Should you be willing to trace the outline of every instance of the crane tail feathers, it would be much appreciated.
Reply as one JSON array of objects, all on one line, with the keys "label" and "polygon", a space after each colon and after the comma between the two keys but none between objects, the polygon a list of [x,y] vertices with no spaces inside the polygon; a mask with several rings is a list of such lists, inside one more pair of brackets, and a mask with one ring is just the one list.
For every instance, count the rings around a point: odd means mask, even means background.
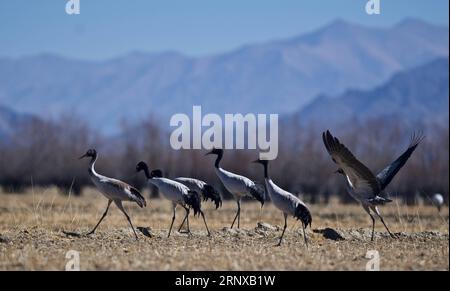
[{"label": "crane tail feathers", "polygon": [[311,228],[312,221],[312,217],[310,212],[308,208],[304,205],[300,203],[299,203],[296,208],[295,210],[294,217],[301,221],[305,227],[305,228],[308,227],[308,224]]},{"label": "crane tail feathers", "polygon": [[138,190],[134,188],[130,188],[131,195],[131,199],[138,204],[141,208],[146,207],[146,201],[144,197],[142,196]]},{"label": "crane tail feathers", "polygon": [[203,194],[204,201],[212,200],[211,201],[215,203],[216,209],[217,209],[222,206],[222,199],[218,191],[212,186],[208,184],[206,184],[203,188],[202,194]]},{"label": "crane tail feathers", "polygon": [[194,216],[200,214],[201,210],[201,200],[199,194],[195,191],[189,191],[187,195],[184,196],[184,202],[190,207],[194,210]]},{"label": "crane tail feathers", "polygon": [[265,193],[264,189],[259,188],[257,185],[253,185],[252,187],[249,187],[249,191],[252,197],[254,198],[261,203],[261,208],[264,204],[265,200]]}]

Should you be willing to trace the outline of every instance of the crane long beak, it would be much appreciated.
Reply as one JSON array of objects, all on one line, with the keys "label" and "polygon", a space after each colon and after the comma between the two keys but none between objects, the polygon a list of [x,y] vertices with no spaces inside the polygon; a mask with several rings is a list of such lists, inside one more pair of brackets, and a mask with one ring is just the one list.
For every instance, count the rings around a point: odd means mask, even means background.
[{"label": "crane long beak", "polygon": [[80,157],[79,156],[79,160],[80,160],[86,157],[88,155],[85,154],[83,155]]}]

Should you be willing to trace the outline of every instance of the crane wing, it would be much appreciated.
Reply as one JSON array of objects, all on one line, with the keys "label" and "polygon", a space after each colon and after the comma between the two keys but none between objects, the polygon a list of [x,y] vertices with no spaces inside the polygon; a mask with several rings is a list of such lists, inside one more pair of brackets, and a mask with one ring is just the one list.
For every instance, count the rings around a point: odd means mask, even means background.
[{"label": "crane wing", "polygon": [[323,141],[325,146],[333,161],[344,171],[349,183],[357,194],[366,198],[371,198],[377,195],[380,191],[380,187],[376,178],[372,172],[363,164],[335,137],[328,131],[323,133]]},{"label": "crane wing", "polygon": [[385,189],[399,171],[405,164],[420,143],[424,139],[423,135],[414,133],[411,139],[410,145],[406,151],[399,157],[393,162],[380,172],[376,177],[382,190]]}]

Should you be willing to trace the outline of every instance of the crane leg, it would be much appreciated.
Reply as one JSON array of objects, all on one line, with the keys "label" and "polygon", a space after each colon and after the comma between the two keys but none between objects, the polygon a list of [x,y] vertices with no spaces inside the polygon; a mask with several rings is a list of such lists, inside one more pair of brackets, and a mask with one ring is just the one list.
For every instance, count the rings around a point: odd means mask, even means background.
[{"label": "crane leg", "polygon": [[375,218],[370,214],[369,214],[372,220],[372,230],[371,241],[375,240],[374,239],[374,232],[375,222]]},{"label": "crane leg", "polygon": [[105,211],[100,219],[96,225],[91,231],[86,234],[86,235],[90,235],[94,233],[102,221],[106,216],[108,212],[110,206],[112,202],[112,200],[109,200],[108,203],[107,207]]},{"label": "crane leg", "polygon": [[240,229],[240,217],[241,213],[239,209],[238,219],[237,217],[238,221],[237,228]]},{"label": "crane leg", "polygon": [[363,206],[364,210],[368,213],[372,221],[372,228],[371,241],[375,240],[374,239],[374,231],[375,223],[375,219],[371,213],[370,214],[370,210],[368,206],[364,205]]},{"label": "crane leg", "polygon": [[117,207],[120,209],[127,219],[132,229],[135,236],[136,240],[138,240],[138,237],[133,225],[129,216],[126,212],[125,209],[124,209],[121,201],[114,201]]},{"label": "crane leg", "polygon": [[191,234],[189,222],[189,209],[187,209],[186,220],[188,234]]},{"label": "crane leg", "polygon": [[393,234],[392,234],[384,221],[384,220],[380,213],[378,209],[379,208],[375,206],[375,207],[372,208],[377,215],[380,219],[386,229],[391,237],[394,238],[398,238]]},{"label": "crane leg", "polygon": [[187,233],[190,233],[189,220],[189,215],[190,211],[189,208],[185,207],[184,208],[186,212],[186,214],[178,230],[178,232],[181,232],[182,227],[183,227],[185,222],[187,221]]},{"label": "crane leg", "polygon": [[178,232],[180,232],[186,220],[186,216],[185,216],[180,226],[179,227]]},{"label": "crane leg", "polygon": [[308,247],[308,242],[306,234],[305,225],[302,221],[302,226],[304,239],[306,247],[307,249]]},{"label": "crane leg", "polygon": [[288,215],[284,214],[284,225],[282,233],[280,239],[279,237],[279,241],[277,245],[278,246],[280,246],[281,245],[284,234],[287,227],[287,216]]},{"label": "crane leg", "polygon": [[238,225],[237,228],[240,229],[240,223],[241,207],[241,198],[239,198],[238,203],[238,211],[239,209],[238,214],[238,219],[237,217],[238,221]]},{"label": "crane leg", "polygon": [[173,226],[174,220],[175,222],[176,212],[176,206],[174,203],[173,208],[173,214],[172,221],[170,226],[168,236],[166,237],[170,237],[171,231]]},{"label": "crane leg", "polygon": [[203,219],[208,235],[209,237],[211,234],[209,230],[208,226],[206,222],[205,216],[203,212],[203,211],[200,210],[200,213]]},{"label": "crane leg", "polygon": [[[232,229],[236,220],[240,215],[240,198],[237,202],[238,207],[236,215],[232,223],[231,228]],[[238,222],[238,229],[239,227],[239,220]]]}]

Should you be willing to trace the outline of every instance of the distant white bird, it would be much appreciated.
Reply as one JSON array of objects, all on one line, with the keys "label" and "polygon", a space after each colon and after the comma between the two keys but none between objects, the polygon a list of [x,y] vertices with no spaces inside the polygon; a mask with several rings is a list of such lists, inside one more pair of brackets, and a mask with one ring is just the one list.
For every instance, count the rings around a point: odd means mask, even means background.
[{"label": "distant white bird", "polygon": [[215,171],[217,175],[225,187],[233,196],[237,203],[238,209],[235,217],[232,223],[231,227],[232,229],[237,218],[238,222],[238,229],[240,226],[240,216],[241,206],[240,206],[242,197],[251,197],[257,200],[261,203],[261,208],[264,204],[264,191],[255,184],[255,182],[246,177],[232,173],[221,168],[220,166],[220,162],[223,157],[223,149],[214,149],[205,155],[213,154],[217,156],[215,163]]},{"label": "distant white bird", "polygon": [[438,211],[440,212],[442,207],[444,204],[444,199],[442,195],[443,194],[435,193],[437,194],[433,194],[433,196],[431,198],[433,205],[437,207]]},{"label": "distant white bird", "polygon": [[307,246],[307,240],[305,228],[312,223],[312,217],[310,211],[306,205],[299,198],[288,192],[282,189],[275,184],[269,176],[268,169],[269,160],[256,160],[255,163],[263,164],[264,168],[265,183],[266,191],[269,196],[275,207],[282,211],[284,216],[284,226],[282,234],[279,240],[278,246],[280,246],[287,226],[287,219],[288,215],[294,216],[297,220],[301,220],[302,226],[305,243]]},{"label": "distant white bird", "polygon": [[146,202],[143,196],[139,192],[138,190],[127,184],[119,180],[103,176],[97,173],[94,168],[98,155],[95,149],[89,149],[84,155],[79,158],[91,157],[89,172],[90,177],[96,187],[108,200],[107,208],[95,227],[87,235],[93,234],[107,214],[110,206],[113,201],[126,217],[132,229],[137,241],[138,237],[130,218],[123,207],[122,201],[129,201],[136,202],[141,208],[146,206]]},{"label": "distant white bird", "polygon": [[371,210],[378,216],[392,238],[395,238],[386,225],[379,211],[377,206],[392,202],[392,200],[380,196],[384,190],[398,172],[404,165],[419,144],[423,139],[423,137],[414,135],[408,148],[401,156],[383,170],[376,176],[363,164],[358,160],[354,156],[335,136],[334,138],[328,130],[322,134],[324,144],[333,161],[340,167],[336,172],[346,176],[347,188],[349,193],[353,198],[359,202],[372,219],[372,235],[371,239],[373,242],[374,234],[375,220],[370,211]]},{"label": "distant white bird", "polygon": [[218,191],[212,186],[201,180],[195,179],[193,178],[179,177],[174,179],[174,180],[183,184],[190,188],[191,190],[201,194],[203,198],[203,201],[207,201],[210,199],[215,205],[217,210],[222,204],[222,199]]},{"label": "distant white bird", "polygon": [[136,167],[137,172],[144,171],[146,177],[148,182],[156,186],[163,197],[172,202],[173,208],[173,215],[171,224],[169,230],[168,237],[170,237],[171,232],[176,215],[176,209],[179,204],[181,206],[185,209],[186,213],[185,217],[179,229],[180,230],[186,220],[188,232],[190,234],[189,221],[190,208],[194,209],[194,217],[199,213],[202,217],[209,237],[211,235],[207,225],[204,213],[201,209],[201,202],[200,195],[196,192],[191,190],[185,185],[173,180],[166,178],[164,178],[161,170],[155,170],[150,173],[147,164],[144,162],[139,162]]}]

